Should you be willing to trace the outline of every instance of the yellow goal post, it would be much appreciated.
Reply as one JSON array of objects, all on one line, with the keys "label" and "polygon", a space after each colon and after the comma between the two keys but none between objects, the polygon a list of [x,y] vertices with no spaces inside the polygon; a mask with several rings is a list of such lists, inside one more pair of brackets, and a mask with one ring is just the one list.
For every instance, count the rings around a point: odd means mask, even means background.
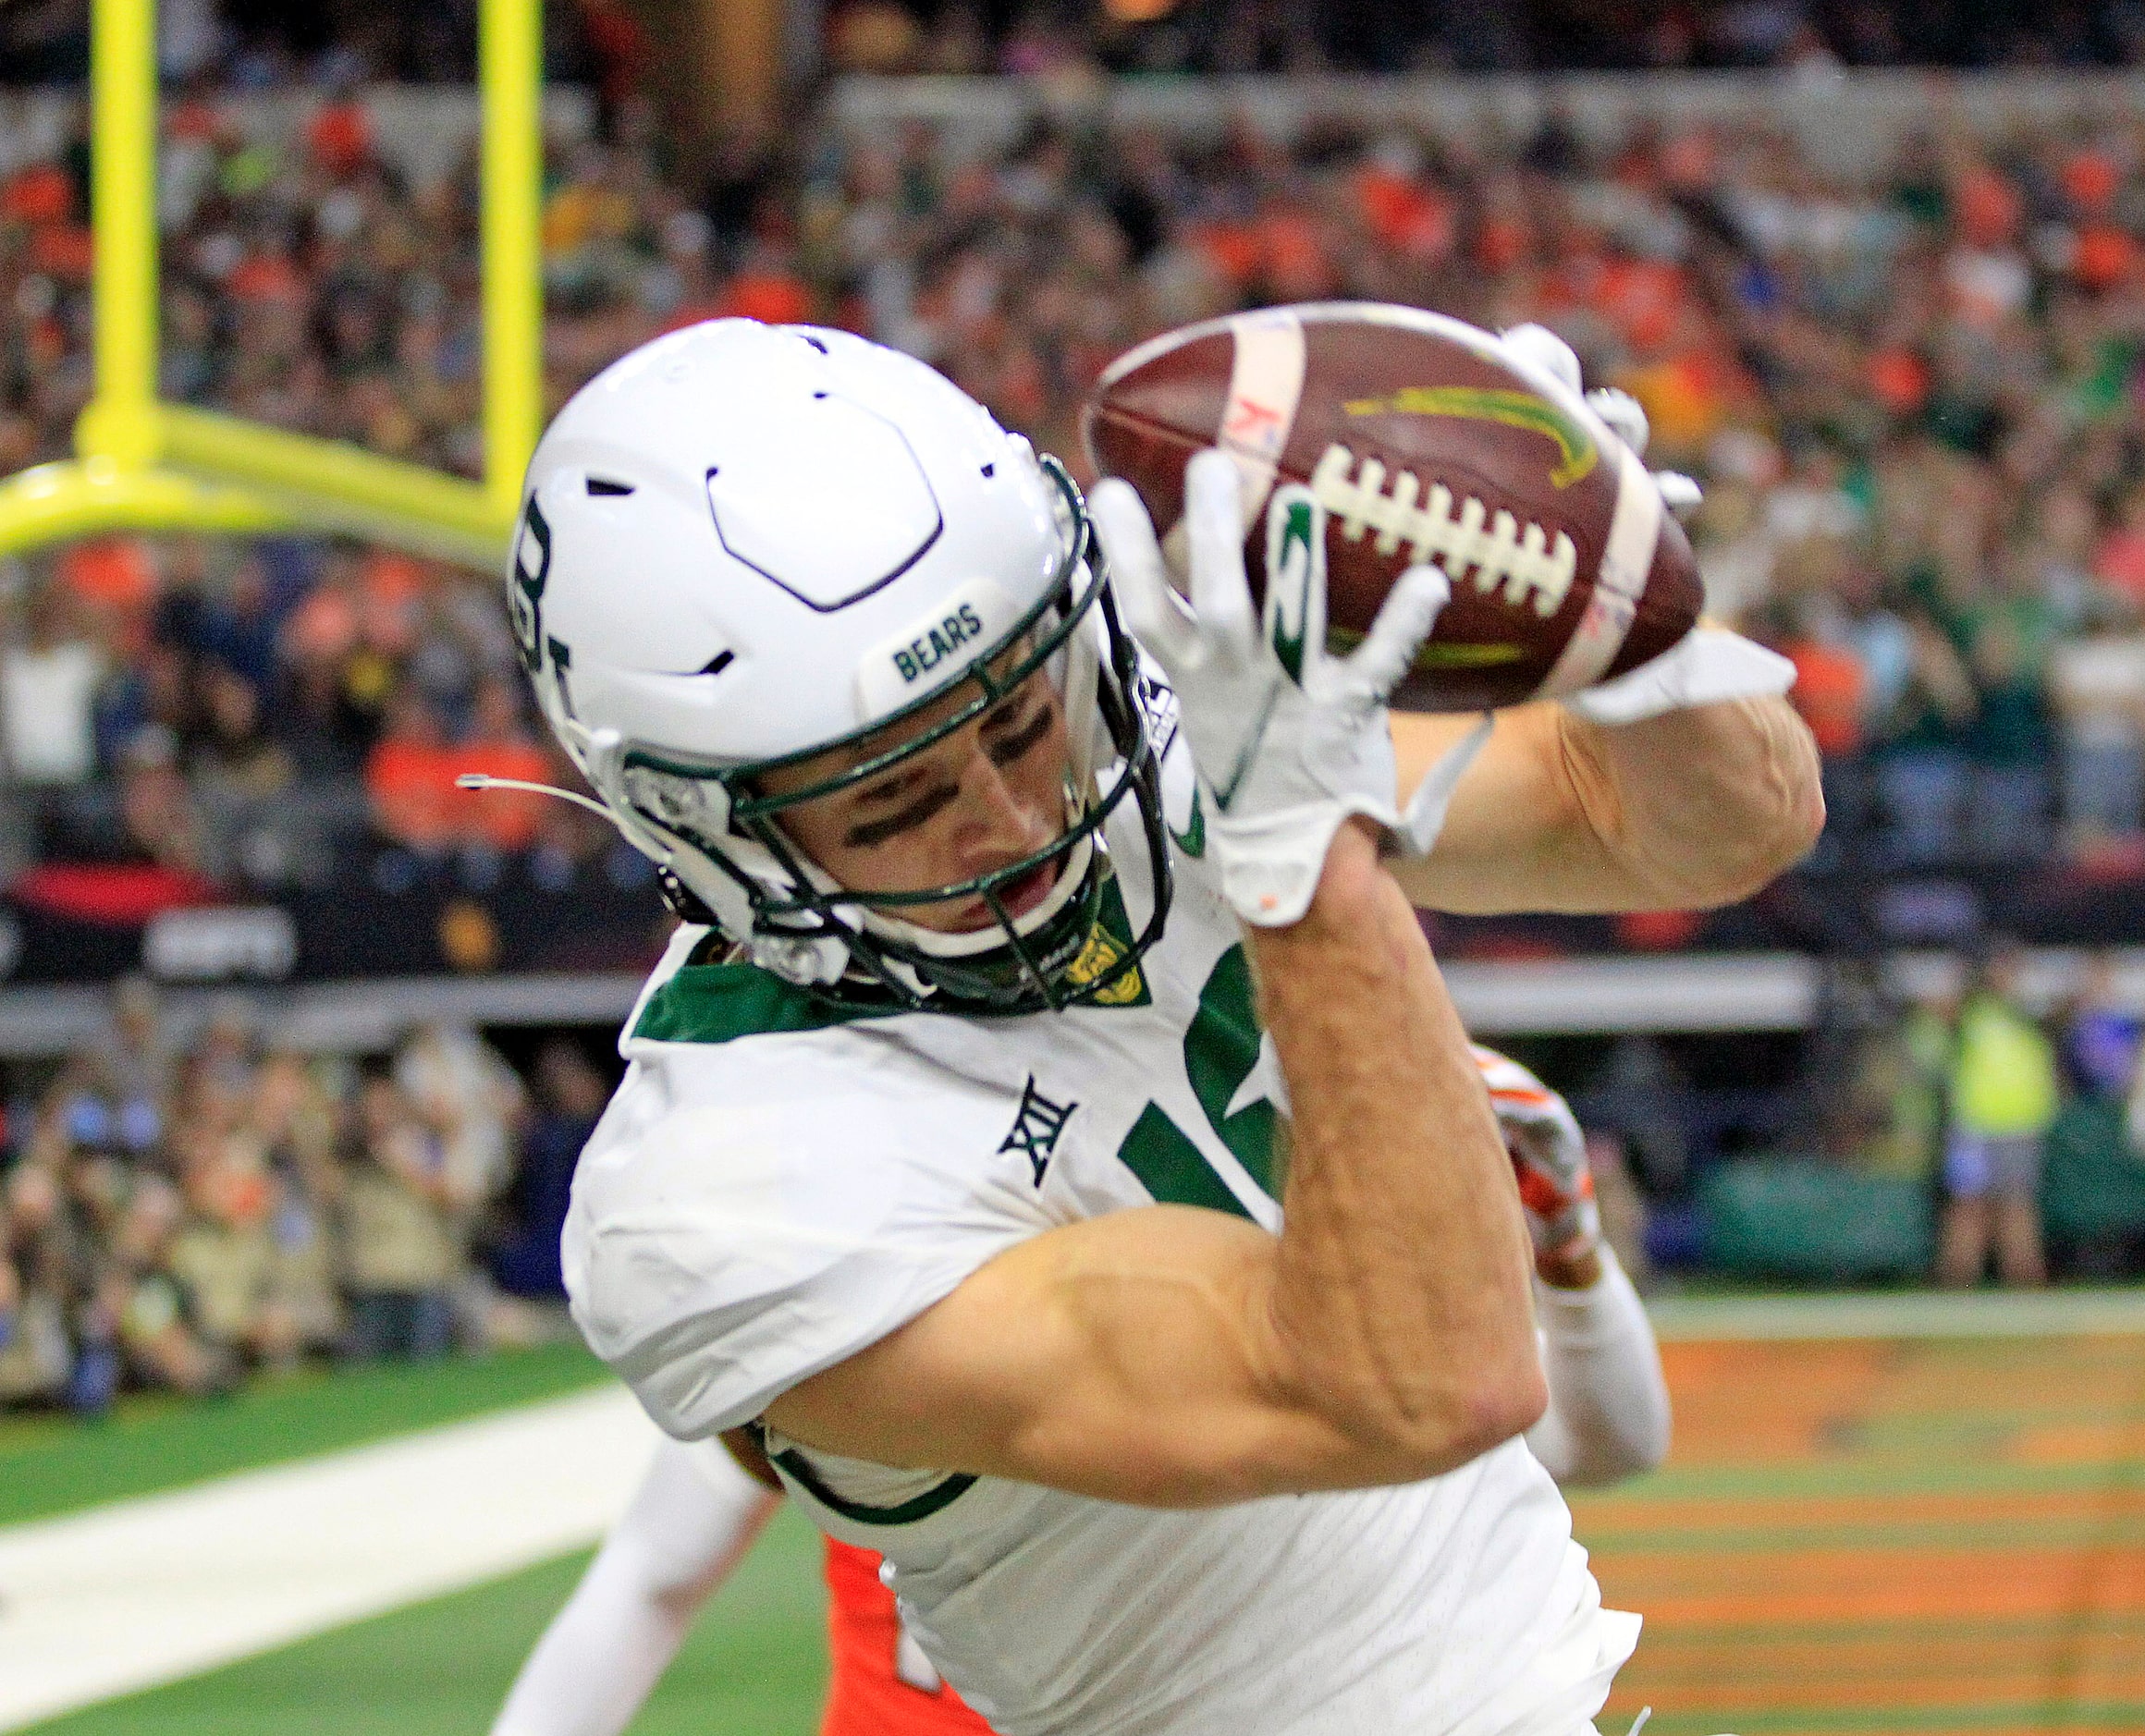
[{"label": "yellow goal post", "polygon": [[340,530],[376,543],[493,569],[503,565],[542,411],[540,225],[541,0],[480,0],[483,480],[478,483],[337,442],[160,399],[157,390],[160,309],[156,215],[157,84],[154,0],[92,0],[92,89],[94,389],[75,430],[76,459],[39,465],[0,481],[0,554],[115,531],[257,532],[300,528]]}]

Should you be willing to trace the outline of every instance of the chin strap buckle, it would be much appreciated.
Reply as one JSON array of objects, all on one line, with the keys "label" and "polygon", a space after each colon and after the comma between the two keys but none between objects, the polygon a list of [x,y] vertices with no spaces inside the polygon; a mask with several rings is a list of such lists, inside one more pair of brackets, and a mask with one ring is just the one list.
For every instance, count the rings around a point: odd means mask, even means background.
[{"label": "chin strap buckle", "polygon": [[656,870],[658,887],[666,904],[679,920],[690,925],[715,927],[718,925],[715,913],[703,899],[682,882],[668,865],[658,865]]}]

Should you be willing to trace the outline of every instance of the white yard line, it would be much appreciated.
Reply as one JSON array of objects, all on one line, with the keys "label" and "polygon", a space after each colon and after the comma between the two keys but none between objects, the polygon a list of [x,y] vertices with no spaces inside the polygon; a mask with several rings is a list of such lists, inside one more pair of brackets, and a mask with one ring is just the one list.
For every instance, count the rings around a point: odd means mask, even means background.
[{"label": "white yard line", "polygon": [[86,1705],[181,1678],[338,1626],[521,1568],[589,1544],[609,1525],[645,1468],[656,1434],[623,1388],[608,1388],[362,1448],[0,1530],[0,1732]]},{"label": "white yard line", "polygon": [[2145,1288],[2029,1291],[1848,1293],[1757,1297],[1660,1297],[1647,1304],[1658,1334],[1664,1340],[2019,1338],[2145,1334]]}]

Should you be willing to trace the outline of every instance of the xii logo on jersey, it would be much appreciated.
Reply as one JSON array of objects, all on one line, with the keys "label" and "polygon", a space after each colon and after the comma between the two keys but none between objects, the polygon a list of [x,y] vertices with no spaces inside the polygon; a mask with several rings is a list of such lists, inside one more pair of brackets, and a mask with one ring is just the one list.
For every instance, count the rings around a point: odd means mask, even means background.
[{"label": "xii logo on jersey", "polygon": [[1051,1157],[1068,1122],[1079,1106],[1073,1102],[1057,1104],[1037,1091],[1033,1074],[1026,1077],[1014,1124],[999,1149],[999,1154],[1017,1153],[1025,1156],[1031,1165],[1034,1185],[1040,1188]]}]

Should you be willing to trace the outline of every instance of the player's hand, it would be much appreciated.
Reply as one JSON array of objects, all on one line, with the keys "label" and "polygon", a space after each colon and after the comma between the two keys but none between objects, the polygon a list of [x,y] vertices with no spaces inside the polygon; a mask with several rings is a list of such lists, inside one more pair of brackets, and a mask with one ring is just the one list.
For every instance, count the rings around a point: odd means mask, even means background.
[{"label": "player's hand", "polygon": [[1229,456],[1210,449],[1193,458],[1187,470],[1185,501],[1191,596],[1189,607],[1171,585],[1151,522],[1135,491],[1121,480],[1103,481],[1093,493],[1092,511],[1131,631],[1163,667],[1177,695],[1184,732],[1209,810],[1208,827],[1227,899],[1243,921],[1261,927],[1292,924],[1307,911],[1333,837],[1346,818],[1361,814],[1397,833],[1411,830],[1396,810],[1394,755],[1387,723],[1387,701],[1450,596],[1450,581],[1434,565],[1412,568],[1396,583],[1362,644],[1343,659],[1326,652],[1325,512],[1305,488],[1293,483],[1275,490],[1267,515],[1267,587],[1263,612],[1254,612],[1244,568],[1238,473]]},{"label": "player's hand", "polygon": [[[1641,403],[1615,386],[1585,390],[1580,362],[1569,345],[1548,328],[1530,323],[1510,328],[1499,336],[1502,346],[1517,361],[1550,373],[1591,410],[1637,457],[1643,458],[1650,439],[1650,422]],[[1651,473],[1667,508],[1680,519],[1685,518],[1702,503],[1702,492],[1697,481],[1680,471],[1656,471]]]},{"label": "player's hand", "polygon": [[1551,1260],[1568,1265],[1594,1251],[1600,1241],[1600,1219],[1583,1132],[1565,1100],[1522,1065],[1486,1046],[1473,1044],[1472,1052],[1484,1081],[1517,1177],[1523,1206],[1538,1261]]},{"label": "player's hand", "polygon": [[[1730,700],[1776,696],[1786,691],[1796,678],[1790,661],[1725,629],[1701,624],[1667,652],[1636,669],[1571,696],[1563,702],[1569,709],[1599,726],[1622,727],[1673,711]],[[1644,458],[1650,437],[1649,422],[1642,404],[1613,386],[1584,391],[1581,367],[1571,347],[1547,328],[1532,324],[1514,327],[1502,334],[1500,343],[1515,358],[1551,374],[1583,401],[1638,458]],[[1691,477],[1669,470],[1651,472],[1667,508],[1680,519],[1687,518],[1702,501],[1701,488]]]}]

